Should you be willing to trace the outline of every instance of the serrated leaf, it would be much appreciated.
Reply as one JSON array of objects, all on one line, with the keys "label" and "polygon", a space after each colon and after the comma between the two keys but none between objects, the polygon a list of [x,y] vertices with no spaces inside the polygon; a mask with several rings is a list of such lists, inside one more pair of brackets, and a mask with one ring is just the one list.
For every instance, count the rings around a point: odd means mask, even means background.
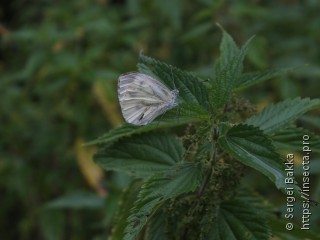
[{"label": "serrated leaf", "polygon": [[220,29],[221,29],[222,33],[222,39],[220,45],[220,57],[218,61],[216,66],[218,69],[222,69],[228,65],[236,55],[238,55],[240,50],[232,37],[232,36],[227,33],[220,24],[217,24]]},{"label": "serrated leaf", "polygon": [[301,151],[304,145],[303,144],[303,136],[306,135],[308,136],[309,140],[307,141],[310,148],[314,152],[320,152],[320,136],[316,135],[312,132],[306,129],[301,128],[292,126],[292,127],[287,128],[279,131],[275,133],[270,136],[271,137],[276,148],[281,149],[288,149],[292,150]]},{"label": "serrated leaf", "polygon": [[159,120],[156,120],[152,123],[159,125],[159,123],[166,124],[173,123],[171,124],[182,125],[200,121],[207,120],[208,120],[210,116],[207,111],[202,108],[199,108],[199,105],[194,103],[180,103],[178,107],[173,111],[169,111],[159,118]]},{"label": "serrated leaf", "polygon": [[[197,104],[187,103],[182,103],[178,108],[178,113],[176,113],[175,117],[175,121],[180,121],[180,119],[184,120],[185,118],[186,120],[190,119],[189,122],[195,122],[201,120],[207,120],[209,117],[208,112],[202,108],[199,108]],[[169,114],[166,116],[165,115],[165,119],[169,119],[166,117],[170,115]]]},{"label": "serrated leaf", "polygon": [[270,140],[265,136],[261,130],[256,127],[247,125],[240,124],[233,127],[227,131],[227,133],[219,138],[219,143],[222,148],[232,156],[242,163],[246,165],[255,169],[268,177],[275,184],[278,189],[284,190],[286,186],[285,182],[286,174],[284,170],[284,165],[279,155],[275,151],[272,145]]},{"label": "serrated leaf", "polygon": [[139,70],[154,77],[163,82],[169,87],[173,90],[175,88],[179,90],[179,99],[186,103],[197,104],[201,108],[205,109],[209,109],[208,97],[206,88],[201,81],[197,77],[192,74],[188,72],[183,71],[175,67],[146,56],[140,53],[140,63],[138,64]]},{"label": "serrated leaf", "polygon": [[[308,165],[309,166],[309,170],[308,171],[310,175],[319,175],[320,173],[320,158],[312,158],[312,159]],[[306,170],[305,172],[306,167],[305,169],[302,168],[306,165],[299,164],[299,165],[295,167],[295,171],[294,172],[295,176],[303,176],[301,175],[306,174]],[[320,212],[318,213],[320,214]],[[320,215],[319,216],[320,219]]]},{"label": "serrated leaf", "polygon": [[163,119],[156,121],[144,126],[138,126],[126,123],[119,127],[111,130],[102,136],[95,140],[89,142],[85,144],[86,146],[96,144],[109,144],[113,143],[118,140],[125,137],[129,137],[133,135],[147,132],[158,129],[173,127],[183,125],[197,121],[198,119],[193,118],[189,118],[181,116],[177,119]]},{"label": "serrated leaf", "polygon": [[236,91],[239,91],[254,85],[273,78],[285,73],[289,71],[292,68],[285,68],[283,69],[277,69],[264,71],[256,72],[249,72],[241,74],[239,78],[236,83]]},{"label": "serrated leaf", "polygon": [[120,204],[118,213],[116,217],[116,223],[115,227],[112,231],[112,234],[110,239],[115,240],[122,240],[125,234],[124,230],[127,224],[126,220],[129,215],[130,215],[130,211],[141,187],[141,181],[133,181],[130,185],[129,187],[124,193]]},{"label": "serrated leaf", "polygon": [[[224,104],[228,102],[234,89],[236,85],[237,80],[240,76],[243,69],[243,62],[247,52],[249,44],[252,38],[250,38],[241,49],[237,52],[234,48],[230,50],[226,50],[221,54],[223,54],[220,58],[219,62],[216,66],[215,71],[216,69],[216,76],[211,81],[212,86],[209,97],[211,102],[215,108],[221,108]],[[224,44],[229,46],[231,44]]]},{"label": "serrated leaf", "polygon": [[159,209],[152,217],[149,222],[147,226],[145,235],[144,240],[169,240],[168,236],[166,232],[166,224],[165,220],[166,216],[162,209]]},{"label": "serrated leaf", "polygon": [[181,164],[178,164],[165,173],[156,174],[151,178],[143,185],[138,197],[138,199],[135,203],[132,211],[132,215],[128,219],[128,225],[126,229],[126,234],[124,240],[135,240],[137,236],[152,214],[163,202],[171,198],[173,198],[185,193],[194,191],[198,186],[200,181],[201,173],[200,169],[195,164],[191,163],[185,163]]},{"label": "serrated leaf", "polygon": [[274,217],[268,222],[270,222],[270,226],[272,230],[273,234],[281,239],[299,240],[302,239],[320,239],[320,234],[316,232],[312,231],[312,227],[310,230],[303,230],[299,227],[295,227],[291,230],[289,232],[286,228],[286,224],[288,223],[288,220],[284,218],[281,219]]},{"label": "serrated leaf", "polygon": [[320,117],[318,116],[313,116],[305,115],[307,116],[303,116],[298,120],[300,120],[305,123],[308,124],[310,124],[312,127],[320,129]]},{"label": "serrated leaf", "polygon": [[287,126],[287,124],[295,120],[308,111],[316,108],[320,107],[320,99],[312,99],[307,98],[303,99],[299,98],[289,99],[271,106],[267,107],[261,112],[257,114],[246,120],[247,124],[259,127],[261,129],[266,133],[270,134],[282,128]]},{"label": "serrated leaf", "polygon": [[122,172],[131,175],[144,178],[159,172],[166,171],[179,162],[181,162],[184,151],[185,151],[180,141],[173,135],[157,133],[159,134],[148,134],[138,135],[130,138],[124,139],[111,146],[99,149],[94,156],[94,161],[106,170],[112,170]]},{"label": "serrated leaf", "polygon": [[207,239],[210,240],[222,240],[227,239],[233,240],[244,239],[249,240],[262,239],[270,239],[271,235],[270,230],[267,224],[266,217],[266,210],[260,200],[260,199],[253,197],[252,195],[248,196],[248,192],[247,191],[241,192],[233,199],[229,201],[222,203],[221,207],[219,208],[216,222],[213,223],[213,227]]}]

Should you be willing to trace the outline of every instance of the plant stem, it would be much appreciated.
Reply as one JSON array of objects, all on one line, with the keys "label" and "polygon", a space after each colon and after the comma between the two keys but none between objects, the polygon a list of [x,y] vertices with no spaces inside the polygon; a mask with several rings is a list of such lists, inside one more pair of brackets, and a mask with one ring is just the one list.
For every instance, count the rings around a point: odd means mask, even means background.
[{"label": "plant stem", "polygon": [[199,196],[201,196],[203,193],[207,185],[208,184],[211,177],[213,171],[213,167],[216,162],[217,151],[216,144],[216,139],[217,139],[215,129],[213,129],[213,139],[212,137],[213,145],[213,150],[210,157],[210,163],[209,168],[202,185],[201,186],[197,194]]}]

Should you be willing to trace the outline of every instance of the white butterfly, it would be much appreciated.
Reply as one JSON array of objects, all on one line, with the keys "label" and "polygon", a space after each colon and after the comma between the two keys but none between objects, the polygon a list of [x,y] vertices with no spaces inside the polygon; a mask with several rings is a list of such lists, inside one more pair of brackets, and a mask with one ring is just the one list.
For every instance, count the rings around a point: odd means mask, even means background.
[{"label": "white butterfly", "polygon": [[176,89],[172,90],[172,91],[159,81],[147,75],[140,73],[134,72],[131,72],[120,75],[118,82],[118,96],[123,116],[127,122],[136,125],[145,125],[151,122],[158,116],[162,114],[168,110],[173,108],[178,105],[177,97],[180,92]]}]

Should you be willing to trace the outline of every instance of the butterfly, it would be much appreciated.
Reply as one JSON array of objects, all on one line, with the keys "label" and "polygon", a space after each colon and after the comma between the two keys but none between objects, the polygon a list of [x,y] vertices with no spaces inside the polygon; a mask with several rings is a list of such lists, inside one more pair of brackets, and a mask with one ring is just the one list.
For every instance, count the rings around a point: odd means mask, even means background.
[{"label": "butterfly", "polygon": [[118,96],[123,116],[126,122],[136,125],[145,125],[153,121],[158,116],[178,105],[178,98],[179,92],[177,89],[171,90],[159,81],[145,74],[134,72],[130,72],[121,75],[118,80]]}]

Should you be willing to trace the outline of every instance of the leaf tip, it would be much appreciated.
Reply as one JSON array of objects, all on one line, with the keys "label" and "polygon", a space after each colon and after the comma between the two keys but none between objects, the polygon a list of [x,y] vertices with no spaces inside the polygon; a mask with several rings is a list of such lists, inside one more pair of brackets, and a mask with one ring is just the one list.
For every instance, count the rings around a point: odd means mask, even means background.
[{"label": "leaf tip", "polygon": [[214,23],[222,30],[224,30],[224,29],[220,23],[218,22]]}]

